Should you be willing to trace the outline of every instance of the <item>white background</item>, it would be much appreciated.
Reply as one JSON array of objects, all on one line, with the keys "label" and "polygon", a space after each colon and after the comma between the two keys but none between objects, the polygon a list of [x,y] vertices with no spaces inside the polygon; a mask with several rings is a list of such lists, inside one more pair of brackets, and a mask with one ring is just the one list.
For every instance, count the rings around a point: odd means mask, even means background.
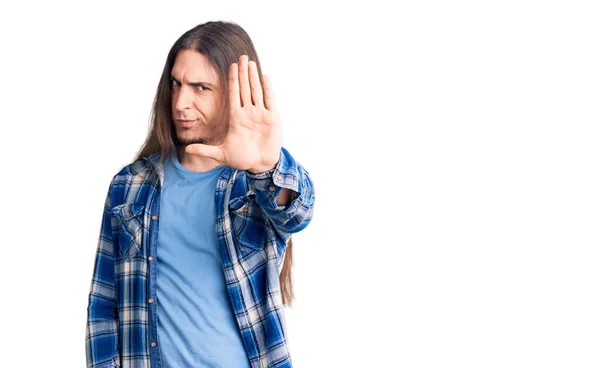
[{"label": "white background", "polygon": [[208,20],[233,20],[246,29],[255,42],[265,73],[271,75],[283,125],[284,145],[311,174],[317,191],[314,221],[295,239],[296,304],[286,312],[293,359],[296,367],[600,367],[599,165],[600,13],[591,1],[520,1],[425,1],[396,3],[368,2],[357,5],[345,2],[228,2],[206,1],[130,4],[119,3],[3,2],[0,8],[0,147],[2,155],[0,256],[0,365],[4,367],[85,367],[84,338],[87,301],[104,199],[112,176],[133,157],[146,135],[153,96],[169,48],[184,31]]}]

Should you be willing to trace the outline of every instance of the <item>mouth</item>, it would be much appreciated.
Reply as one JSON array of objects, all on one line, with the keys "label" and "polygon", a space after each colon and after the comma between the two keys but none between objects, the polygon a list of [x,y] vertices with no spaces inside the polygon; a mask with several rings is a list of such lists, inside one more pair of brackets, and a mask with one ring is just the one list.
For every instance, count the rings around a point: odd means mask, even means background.
[{"label": "mouth", "polygon": [[198,120],[182,119],[175,119],[175,123],[180,126],[185,128],[190,127]]}]

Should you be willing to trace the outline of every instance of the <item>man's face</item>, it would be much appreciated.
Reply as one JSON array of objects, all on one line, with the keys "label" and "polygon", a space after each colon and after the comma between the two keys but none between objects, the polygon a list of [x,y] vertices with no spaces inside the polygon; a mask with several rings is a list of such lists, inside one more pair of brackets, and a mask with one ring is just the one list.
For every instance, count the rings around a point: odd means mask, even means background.
[{"label": "man's face", "polygon": [[223,127],[218,125],[216,120],[220,102],[221,94],[219,86],[219,77],[216,71],[205,56],[195,51],[189,50],[178,51],[171,73],[172,93],[172,118],[175,126],[179,144],[185,145],[195,143],[218,144],[223,135]]}]

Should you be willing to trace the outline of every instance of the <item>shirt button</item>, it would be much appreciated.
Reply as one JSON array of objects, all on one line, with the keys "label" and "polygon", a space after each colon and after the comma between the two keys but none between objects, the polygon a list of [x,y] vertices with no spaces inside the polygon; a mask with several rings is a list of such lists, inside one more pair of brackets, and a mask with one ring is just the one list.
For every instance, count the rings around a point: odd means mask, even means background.
[{"label": "shirt button", "polygon": [[279,181],[282,181],[283,179],[282,175],[278,175],[277,178]]},{"label": "shirt button", "polygon": [[153,259],[152,255],[151,257],[150,255],[148,258],[149,261],[152,261]]},{"label": "shirt button", "polygon": [[156,347],[157,343],[156,345],[156,342],[152,342],[151,345],[152,347]]},{"label": "shirt button", "polygon": [[152,220],[157,220],[157,216],[155,215],[153,215],[152,218]]},{"label": "shirt button", "polygon": [[130,212],[126,212],[125,216],[130,216]]},{"label": "shirt button", "polygon": [[150,303],[153,303],[154,301],[155,300],[151,298],[147,301]]},{"label": "shirt button", "polygon": [[270,191],[274,191],[275,189],[275,187],[274,186],[270,186],[269,189]]}]

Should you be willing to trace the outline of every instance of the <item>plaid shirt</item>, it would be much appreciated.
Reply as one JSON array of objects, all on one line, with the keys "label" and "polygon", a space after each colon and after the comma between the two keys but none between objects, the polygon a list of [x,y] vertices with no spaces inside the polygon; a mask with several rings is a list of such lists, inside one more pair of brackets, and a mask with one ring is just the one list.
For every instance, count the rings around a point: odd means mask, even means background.
[{"label": "plaid shirt", "polygon": [[[273,170],[258,175],[228,167],[218,180],[216,190],[217,217],[216,230],[227,288],[246,352],[252,367],[292,367],[286,337],[284,310],[280,293],[279,273],[287,241],[292,234],[305,228],[312,218],[314,199],[313,184],[306,170],[296,162],[286,149],[282,148],[279,161]],[[92,368],[116,367],[133,368],[161,367],[160,341],[157,335],[156,261],[161,191],[164,175],[163,165],[158,153],[124,167],[112,180],[105,203],[87,310],[86,341],[87,367]],[[293,191],[292,202],[285,206],[277,206],[276,199],[282,187]]]}]

